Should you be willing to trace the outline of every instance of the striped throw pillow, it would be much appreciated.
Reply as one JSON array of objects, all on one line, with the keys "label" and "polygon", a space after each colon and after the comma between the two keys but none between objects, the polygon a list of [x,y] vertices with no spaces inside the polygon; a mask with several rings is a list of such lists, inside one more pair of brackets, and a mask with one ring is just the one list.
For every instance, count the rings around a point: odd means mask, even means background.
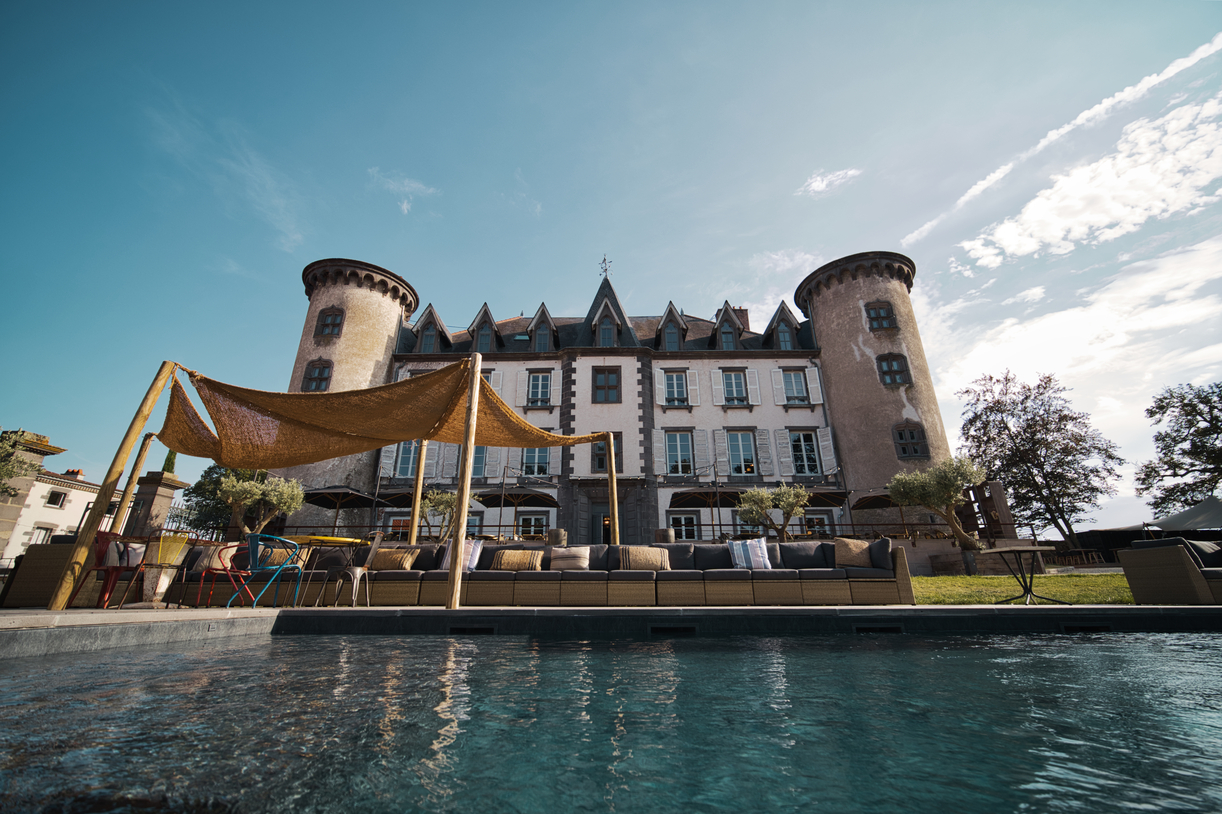
[{"label": "striped throw pillow", "polygon": [[405,549],[380,549],[375,554],[369,569],[373,571],[409,570],[419,554],[419,550]]},{"label": "striped throw pillow", "polygon": [[756,538],[747,540],[729,541],[728,545],[735,568],[755,569],[756,570],[771,569],[771,564],[767,554],[766,542],[764,538]]},{"label": "striped throw pillow", "polygon": [[655,548],[644,546],[625,546],[620,547],[620,570],[657,571],[670,570],[669,561],[669,552],[665,549]]},{"label": "striped throw pillow", "polygon": [[[464,571],[474,571],[482,549],[483,541],[479,540],[465,540],[463,546],[464,562],[462,563]],[[439,567],[440,570],[448,570],[450,565],[450,556],[453,545],[452,541],[445,546],[445,554]]]},{"label": "striped throw pillow", "polygon": [[587,545],[579,547],[565,548],[557,547],[552,549],[550,567],[552,571],[573,570],[589,571],[590,549]]},{"label": "striped throw pillow", "polygon": [[537,571],[541,570],[543,551],[539,549],[529,550],[518,550],[509,549],[497,551],[494,555],[490,570],[501,571]]}]

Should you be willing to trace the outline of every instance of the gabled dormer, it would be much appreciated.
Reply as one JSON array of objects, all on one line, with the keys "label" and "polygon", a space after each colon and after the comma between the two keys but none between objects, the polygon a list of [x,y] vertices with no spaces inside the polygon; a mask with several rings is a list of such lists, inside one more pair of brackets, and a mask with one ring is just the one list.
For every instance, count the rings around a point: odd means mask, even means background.
[{"label": "gabled dormer", "polygon": [[549,312],[545,303],[542,303],[528,326],[527,331],[530,338],[530,351],[538,353],[554,351],[559,348],[559,337],[557,327]]},{"label": "gabled dormer", "polygon": [[604,277],[583,325],[589,344],[595,347],[635,347],[640,346],[620,301],[608,278]]},{"label": "gabled dormer", "polygon": [[688,331],[688,324],[683,315],[674,305],[672,300],[668,305],[659,323],[655,337],[655,346],[658,351],[679,351],[683,349]]},{"label": "gabled dormer", "polygon": [[441,353],[451,351],[454,339],[430,303],[416,322],[412,330],[415,336],[414,353]]},{"label": "gabled dormer", "polygon": [[485,302],[468,328],[468,333],[472,339],[471,351],[483,353],[493,352],[504,345],[504,340],[486,302]]},{"label": "gabled dormer", "polygon": [[798,349],[798,329],[799,321],[783,300],[765,329],[763,336],[763,346],[778,350],[793,350]]},{"label": "gabled dormer", "polygon": [[714,330],[710,338],[709,347],[719,350],[729,350],[742,349],[742,334],[747,328],[727,299],[714,317]]}]

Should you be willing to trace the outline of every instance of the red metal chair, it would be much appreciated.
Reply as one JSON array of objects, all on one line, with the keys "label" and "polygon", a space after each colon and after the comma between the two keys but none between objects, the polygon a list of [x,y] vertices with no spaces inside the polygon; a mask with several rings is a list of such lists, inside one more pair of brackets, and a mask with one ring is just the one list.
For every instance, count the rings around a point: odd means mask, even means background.
[{"label": "red metal chair", "polygon": [[245,547],[246,543],[235,543],[220,547],[216,554],[216,559],[218,566],[206,567],[202,570],[199,582],[199,588],[197,592],[196,607],[200,607],[203,585],[208,576],[212,576],[207,607],[210,607],[217,577],[224,574],[233,587],[235,597],[244,592],[250,598],[253,606],[255,598],[253,594],[244,584],[245,580],[250,576],[250,571],[233,566],[233,557],[241,548]]},{"label": "red metal chair", "polygon": [[[109,600],[121,576],[126,572],[135,572],[139,566],[125,564],[125,547],[119,544],[121,535],[117,533],[99,531],[96,535],[94,546],[95,563],[86,572],[79,581],[68,601],[67,607],[71,608],[77,595],[85,585],[90,574],[96,571],[102,572],[103,584],[95,607],[104,608],[108,606]],[[112,546],[116,546],[119,564],[114,565],[106,565],[106,558]]]}]

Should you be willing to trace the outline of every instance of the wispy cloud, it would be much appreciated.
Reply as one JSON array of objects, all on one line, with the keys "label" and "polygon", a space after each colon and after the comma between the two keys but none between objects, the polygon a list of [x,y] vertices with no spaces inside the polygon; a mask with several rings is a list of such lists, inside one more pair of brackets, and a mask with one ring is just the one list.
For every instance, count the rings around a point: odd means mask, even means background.
[{"label": "wispy cloud", "polygon": [[822,169],[813,174],[794,194],[813,197],[817,197],[827,194],[862,174],[862,169],[849,168],[828,173],[824,173]]},{"label": "wispy cloud", "polygon": [[167,108],[146,111],[152,126],[152,139],[159,147],[192,173],[208,181],[222,199],[239,198],[279,234],[279,246],[288,253],[304,241],[298,211],[299,196],[294,183],[249,144],[241,127],[231,122],[221,122],[210,127],[205,125],[176,100]]},{"label": "wispy cloud", "polygon": [[1077,243],[1102,243],[1135,231],[1150,218],[1162,218],[1220,199],[1204,190],[1222,175],[1222,127],[1215,120],[1222,112],[1222,94],[1201,104],[1181,106],[1157,121],[1140,119],[1126,126],[1115,152],[1098,161],[1055,177],[1053,186],[1038,193],[1018,215],[989,228],[975,239],[958,244],[982,267],[995,268],[1007,257],[1030,255],[1045,251],[1054,254],[1068,254]]},{"label": "wispy cloud", "polygon": [[[801,250],[781,250],[756,253],[747,263],[751,273],[745,281],[741,279],[729,288],[729,297],[732,301],[741,296],[740,303],[756,315],[752,325],[755,330],[761,330],[783,300],[788,300],[792,309],[792,293],[800,281],[824,262],[821,256]],[[762,316],[764,322],[758,322]]]},{"label": "wispy cloud", "polygon": [[371,167],[367,171],[373,185],[378,188],[389,192],[399,199],[398,205],[402,213],[406,215],[410,213],[414,197],[436,194],[438,190],[428,186],[422,182],[400,173],[385,174],[377,167]]},{"label": "wispy cloud", "polygon": [[1001,305],[1008,305],[1018,303],[1035,303],[1045,298],[1045,286],[1037,286],[1025,290],[1014,296],[1002,301]]},{"label": "wispy cloud", "polygon": [[1037,144],[997,169],[971,187],[964,195],[959,198],[951,209],[929,221],[902,239],[900,244],[905,248],[927,236],[941,222],[1009,174],[1016,164],[1025,161],[1074,130],[1103,120],[1118,108],[1136,101],[1148,94],[1150,90],[1222,49],[1222,31],[1209,42],[1197,48],[1188,56],[1175,60],[1162,71],[1145,77],[1137,83],[1122,90],[1081,113],[1068,123],[1048,132]]}]

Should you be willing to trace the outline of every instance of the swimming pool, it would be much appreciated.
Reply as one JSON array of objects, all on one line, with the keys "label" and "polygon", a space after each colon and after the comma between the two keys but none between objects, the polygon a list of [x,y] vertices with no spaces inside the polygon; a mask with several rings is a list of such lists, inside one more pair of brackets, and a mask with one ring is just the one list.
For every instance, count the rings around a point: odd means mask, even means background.
[{"label": "swimming pool", "polygon": [[701,639],[643,642],[549,642],[507,637],[261,637],[182,647],[8,661],[0,666],[0,808],[6,811],[471,812],[832,811],[1120,811],[1137,807],[1168,811],[1222,811],[1222,635],[1108,635],[931,639],[890,636]]}]

